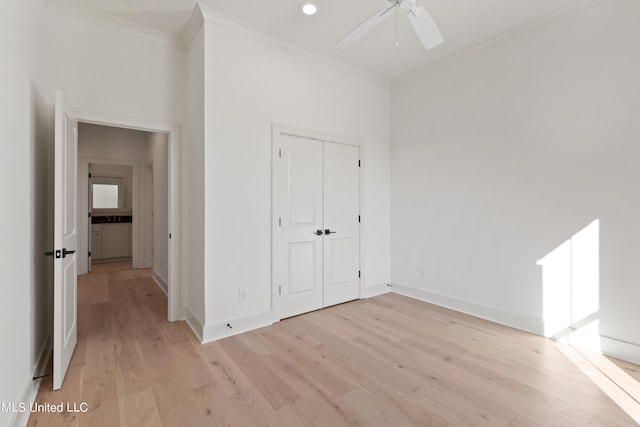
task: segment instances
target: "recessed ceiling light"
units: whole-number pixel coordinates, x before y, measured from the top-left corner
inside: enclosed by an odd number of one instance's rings
[[[302,6],[302,10],[304,14],[308,15],[312,15],[316,13],[317,12],[317,8],[314,4],[310,3],[307,3]]]

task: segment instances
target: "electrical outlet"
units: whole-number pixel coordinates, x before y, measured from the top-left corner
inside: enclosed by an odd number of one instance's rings
[[[420,275],[422,278],[426,278],[427,276],[427,267],[424,266],[420,268]]]
[[[240,302],[241,302],[246,300],[246,293],[245,289],[239,289],[239,292],[238,297]]]

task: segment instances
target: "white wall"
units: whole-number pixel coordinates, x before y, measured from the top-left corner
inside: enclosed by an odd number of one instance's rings
[[[343,72],[285,48],[242,33],[211,21],[206,21],[204,37],[205,77],[204,193],[205,197],[205,318],[209,337],[227,333],[226,322],[269,312],[271,308],[271,126],[273,122],[364,139],[362,176],[363,204],[362,209],[364,250],[362,256],[363,283],[367,286],[385,284],[389,279],[389,199],[390,89],[380,84]],[[246,301],[238,302],[238,288],[246,289]]]
[[[536,262],[597,218],[601,220],[600,335],[636,345],[640,344],[640,311],[637,307],[640,296],[640,256],[639,197],[640,119],[640,49],[640,3],[632,0],[612,0],[499,44],[481,49],[433,69],[427,75],[398,84],[392,91],[392,280],[405,291],[530,329],[542,328],[542,275]],[[421,278],[420,268],[427,266],[427,278]]]
[[[43,39],[44,5],[39,1],[1,0],[0,6],[0,111],[2,135],[0,142],[3,160],[0,169],[0,194],[3,200],[0,210],[0,221],[4,226],[3,243],[0,247],[0,293],[0,334],[3,338],[0,353],[0,402],[15,403],[34,399],[39,382],[32,381],[32,376],[43,372],[36,367],[43,351],[47,349],[49,334],[47,300],[51,284],[47,272],[50,260],[43,255],[47,249],[47,192],[48,188],[47,137],[47,113],[44,89]],[[23,422],[28,417],[0,410],[0,426]]]
[[[130,122],[134,120],[167,123],[179,123],[184,120],[185,54],[184,50],[93,23],[55,11],[47,10],[48,63],[47,72],[49,90],[52,94],[55,89],[62,89],[67,107],[75,111],[99,113]]]
[[[153,215],[152,219],[153,223],[153,236],[151,240],[153,243],[153,256],[151,262],[154,278],[167,293],[168,275],[168,163],[168,140],[166,134],[154,133],[148,133],[147,152],[147,158],[146,163],[151,161],[153,165],[153,188],[145,190],[153,194]]]
[[[181,157],[184,166],[182,170],[182,271],[181,283],[182,287],[181,299],[187,311],[187,318],[191,324],[197,323],[196,330],[201,330],[204,323],[204,261],[203,257],[204,249],[204,149],[204,126],[205,121],[204,110],[204,31],[201,27],[190,46],[188,53],[188,87],[187,118],[186,127],[183,137]]]

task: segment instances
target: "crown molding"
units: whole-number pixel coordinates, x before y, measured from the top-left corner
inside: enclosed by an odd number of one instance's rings
[[[192,44],[193,39],[204,22],[219,25],[250,37],[293,52],[307,58],[354,76],[388,88],[392,85],[390,79],[354,66],[326,54],[289,42],[253,26],[221,11],[202,4],[198,3],[190,19],[182,33],[181,38],[184,46],[188,48]]]
[[[542,27],[562,19],[565,19],[582,11],[587,10],[611,0],[580,0],[576,2],[503,32],[478,43],[458,51],[452,54],[437,60],[425,66],[394,79],[391,82],[391,87],[397,87],[426,76],[434,70],[467,57],[477,52],[505,42],[525,34],[530,33]]]
[[[204,18],[201,5],[200,3],[197,3],[189,19],[185,25],[181,33],[180,38],[183,46],[187,51],[193,42],[195,37],[202,26],[204,22]]]
[[[96,10],[84,7],[68,0],[44,0],[48,9],[112,29],[140,37],[169,46],[182,49],[183,45],[179,37],[132,23],[128,21],[105,14]]]

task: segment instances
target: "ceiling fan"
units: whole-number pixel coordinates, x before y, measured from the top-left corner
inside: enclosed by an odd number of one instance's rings
[[[393,4],[390,7],[384,8],[363,22],[338,42],[336,46],[343,48],[347,47],[366,34],[376,26],[381,23],[391,10],[395,9],[396,19],[396,45],[398,45],[397,34],[397,22],[398,8],[407,11],[409,19],[417,36],[426,49],[431,49],[437,46],[444,41],[437,25],[427,10],[422,5],[416,6],[416,0],[387,0]]]

